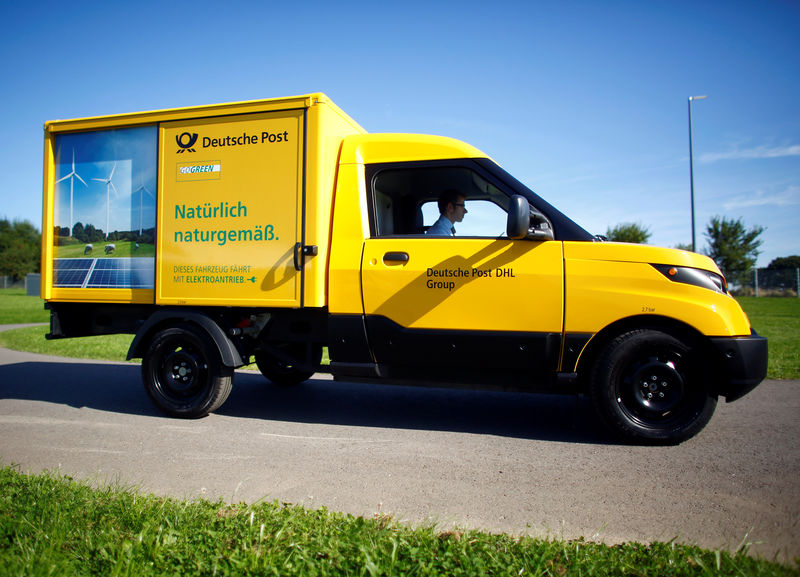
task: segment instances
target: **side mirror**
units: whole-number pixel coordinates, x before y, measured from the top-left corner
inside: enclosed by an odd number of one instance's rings
[[[513,195],[510,200],[507,221],[507,236],[511,239],[519,240],[527,237],[530,224],[530,205],[525,197],[518,195]]]
[[[535,211],[532,214],[529,202],[525,198],[519,195],[513,195],[510,200],[507,223],[507,236],[511,239],[517,240],[521,239],[540,240],[553,240],[554,238],[552,227],[548,219],[540,213]]]

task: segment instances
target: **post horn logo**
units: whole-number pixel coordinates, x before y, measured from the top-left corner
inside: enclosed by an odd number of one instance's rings
[[[198,138],[198,134],[194,133],[184,132],[177,136],[176,137],[176,142],[180,148],[176,153],[182,153],[186,151],[191,152],[195,152],[194,146]]]

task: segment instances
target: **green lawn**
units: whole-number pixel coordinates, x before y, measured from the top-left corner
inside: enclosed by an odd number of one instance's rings
[[[44,324],[39,326],[35,326],[0,332],[0,346],[12,349],[64,357],[111,360],[124,360],[133,335],[98,336],[72,339],[45,340],[45,335],[49,330],[49,324]],[[37,297],[28,297],[23,289],[0,290],[0,324],[35,323],[49,323],[49,311],[45,310],[43,301]]]
[[[759,334],[768,338],[769,342],[769,355],[768,378],[783,379],[800,379],[800,298],[793,297],[781,298],[769,298],[741,297],[738,300],[750,319],[752,325]]]
[[[792,566],[747,556],[746,543],[739,552],[729,552],[669,543],[606,545],[588,542],[540,539],[467,530],[440,530],[434,527],[410,528],[383,514],[371,518],[355,517],[322,509],[310,510],[284,503],[234,504],[198,500],[189,502],[157,497],[118,487],[93,488],[55,474],[23,475],[10,466],[0,469],[0,576],[90,575],[95,576],[197,575],[364,576],[391,575],[464,576],[637,576],[799,576],[797,562]]]
[[[103,241],[94,243],[92,252],[88,255],[84,253],[86,245],[82,243],[65,245],[56,247],[55,256],[58,258],[84,258],[88,257],[97,258],[145,257],[153,257],[155,254],[155,248],[153,244],[148,244],[140,243],[137,249],[134,242],[127,241]],[[115,248],[114,252],[108,255],[105,254],[105,246],[108,244],[114,244]]]
[[[128,349],[133,339],[133,335],[109,335],[64,339],[46,340],[45,336],[49,331],[49,325],[41,325],[0,332],[0,346],[11,349],[56,356],[91,359],[118,361],[124,361],[127,355]]]
[[[49,322],[49,312],[44,309],[44,302],[37,297],[31,297],[27,296],[24,289],[5,289],[0,291],[0,324],[36,323],[37,322]]]

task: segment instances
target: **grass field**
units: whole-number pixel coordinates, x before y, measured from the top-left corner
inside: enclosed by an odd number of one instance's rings
[[[0,346],[12,349],[52,355],[79,358],[111,360],[124,360],[133,337],[128,335],[97,336],[73,339],[45,340],[45,334],[50,331],[48,324],[0,332]],[[49,312],[44,309],[43,301],[39,298],[26,296],[25,291],[21,289],[0,291],[0,324],[37,323],[49,323]]]
[[[44,309],[43,301],[37,297],[27,297],[24,289],[8,289],[6,290],[0,290],[0,324],[13,324],[26,323],[49,322],[49,312]]]
[[[41,325],[16,329],[0,333],[0,346],[14,350],[18,350],[50,355],[77,358],[119,361],[124,361],[127,355],[128,349],[133,339],[133,335],[108,335],[66,339],[46,340],[45,336],[49,331],[49,325]]]
[[[748,557],[745,547],[734,553],[669,543],[606,545],[589,542],[535,539],[530,537],[457,530],[440,531],[433,527],[409,528],[387,517],[363,518],[331,512],[325,509],[310,510],[289,504],[269,503],[231,505],[200,500],[186,502],[139,494],[133,490],[113,487],[93,488],[56,474],[23,475],[10,466],[0,470],[0,575],[84,575],[103,576],[130,575],[227,575],[374,576],[378,575],[477,576],[489,575],[596,576],[797,576],[798,567]]]
[[[135,243],[128,241],[104,241],[93,243],[93,251],[89,254],[85,254],[85,243],[73,244],[56,247],[56,258],[110,258],[133,257],[154,257],[155,253],[155,248],[153,244],[144,244],[140,243],[137,249]],[[107,244],[115,244],[115,249],[113,253],[106,255],[104,249]]]
[[[750,319],[752,325],[759,334],[769,339],[769,356],[768,377],[779,379],[800,379],[800,298],[766,298],[742,297],[738,300]]]

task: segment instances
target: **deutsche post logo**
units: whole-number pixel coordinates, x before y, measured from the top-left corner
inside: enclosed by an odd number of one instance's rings
[[[193,133],[185,132],[176,136],[176,142],[180,148],[176,153],[182,153],[186,151],[191,152],[195,152],[194,146],[198,138],[198,133]]]

